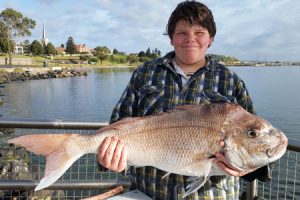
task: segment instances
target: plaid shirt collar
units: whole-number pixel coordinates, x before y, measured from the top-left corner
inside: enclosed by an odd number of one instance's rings
[[[161,59],[159,59],[160,65],[168,68],[174,72],[175,73],[176,73],[174,67],[172,63],[172,61],[175,57],[175,53],[176,52],[172,51],[167,54]],[[210,71],[215,71],[215,70],[219,71],[218,66],[218,62],[210,57],[206,55],[205,57],[207,61],[206,65],[197,71],[207,70],[206,71],[212,70]]]

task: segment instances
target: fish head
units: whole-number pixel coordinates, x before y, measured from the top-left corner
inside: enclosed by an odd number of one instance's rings
[[[283,156],[287,148],[288,140],[284,133],[274,127],[268,122],[262,118],[258,116],[252,114],[240,108],[239,111],[232,113],[225,122],[225,126],[224,130],[226,134],[224,142],[225,142],[224,153],[228,165],[232,168],[239,171],[250,172],[277,160],[278,159]]]

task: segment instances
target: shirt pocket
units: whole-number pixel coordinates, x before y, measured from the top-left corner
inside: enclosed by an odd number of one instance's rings
[[[138,110],[139,116],[144,116],[149,115],[155,113],[161,112],[163,111],[164,103],[164,86],[162,85],[148,85],[140,88],[138,92]]]

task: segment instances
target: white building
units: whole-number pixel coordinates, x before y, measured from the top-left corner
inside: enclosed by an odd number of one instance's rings
[[[14,54],[24,54],[24,50],[23,45],[19,44],[17,44],[16,46],[15,44]]]

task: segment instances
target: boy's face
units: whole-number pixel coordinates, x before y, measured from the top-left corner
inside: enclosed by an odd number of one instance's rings
[[[176,24],[175,30],[171,42],[173,46],[175,51],[176,59],[178,61],[182,64],[187,66],[190,65],[205,64],[205,57],[206,51],[213,41],[213,37],[210,37],[208,30],[199,25],[191,25],[182,20]]]

